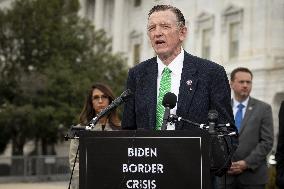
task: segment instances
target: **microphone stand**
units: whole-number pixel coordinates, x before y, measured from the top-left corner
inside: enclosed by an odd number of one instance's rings
[[[68,189],[70,189],[71,184],[74,172],[77,158],[79,151],[79,144],[76,151],[75,159],[73,164],[71,173],[68,186]]]
[[[110,104],[95,116],[87,125],[85,129],[88,130],[92,130],[101,118],[107,114],[108,114],[115,108],[116,108],[123,103],[125,103],[128,98],[132,95],[132,93],[130,89],[128,89],[124,91],[120,96],[113,100],[111,104]]]
[[[161,130],[167,130],[167,125],[170,114],[170,108],[167,106],[166,105],[163,119],[163,121],[162,125]]]
[[[171,114],[168,119],[169,122],[173,122],[174,123],[182,121],[189,124],[196,126],[198,128],[202,129],[207,130],[211,137],[211,143],[214,139],[215,140],[217,144],[226,145],[224,146],[220,146],[218,147],[222,150],[225,146],[228,150],[226,157],[224,160],[224,162],[221,166],[216,169],[216,167],[211,167],[213,173],[217,176],[221,176],[225,174],[228,169],[229,165],[230,167],[230,162],[234,152],[235,151],[237,146],[234,145],[231,136],[237,137],[238,136],[237,132],[234,131],[232,132],[227,129],[227,126],[229,129],[230,125],[229,123],[225,124],[219,124],[215,125],[215,121],[214,123],[210,118],[209,121],[209,125],[195,123],[195,122],[179,117],[175,115]],[[213,146],[210,153],[215,153],[211,151],[214,150],[214,146]],[[210,157],[214,158],[215,156]],[[213,160],[210,161],[214,161],[214,159]]]
[[[85,130],[85,127],[83,126],[73,126],[72,124],[71,128],[64,137],[65,141],[66,141],[70,140],[68,139],[79,140],[79,137],[76,131],[80,131]],[[76,151],[76,153],[74,163],[73,162],[71,173],[69,180],[68,189],[70,189],[71,185],[74,172],[75,168],[78,155],[79,151],[79,144]]]
[[[189,124],[195,126],[194,128],[198,128],[201,129],[206,130],[212,135],[219,133],[217,136],[221,137],[224,136],[237,136],[237,132],[233,131],[234,132],[230,132],[226,129],[230,127],[230,123],[222,124],[217,124],[216,126],[212,127],[212,126],[204,124],[200,124],[183,118],[173,114],[170,114],[167,120],[169,122],[176,123],[181,121]],[[212,130],[213,127],[213,131]]]

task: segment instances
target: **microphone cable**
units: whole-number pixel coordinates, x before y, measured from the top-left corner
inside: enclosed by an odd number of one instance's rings
[[[71,184],[74,171],[75,167],[78,154],[79,150],[79,145],[78,145],[76,153],[75,158],[72,169],[71,174],[69,181],[68,189],[70,189]],[[78,139],[74,139],[72,140],[76,140]]]

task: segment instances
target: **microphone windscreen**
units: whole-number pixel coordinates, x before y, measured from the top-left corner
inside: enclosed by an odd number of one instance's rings
[[[214,121],[215,119],[215,122],[218,118],[218,112],[215,110],[209,110],[208,115],[208,120],[210,121]]]
[[[177,96],[173,93],[169,92],[165,94],[163,98],[162,105],[165,107],[170,107],[168,108],[172,109],[176,106],[177,100]]]
[[[132,91],[129,89],[126,90],[122,93],[120,97],[124,100],[125,100],[132,95]]]

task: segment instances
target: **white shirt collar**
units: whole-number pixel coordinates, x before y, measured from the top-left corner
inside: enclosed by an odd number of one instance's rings
[[[158,76],[161,76],[162,74],[162,72],[166,66],[167,67],[172,71],[172,74],[176,75],[181,73],[182,72],[184,57],[184,50],[181,46],[181,51],[175,59],[167,66],[164,64],[163,63],[159,57],[157,55],[158,71]]]
[[[237,108],[237,107],[241,102],[246,108],[248,105],[249,97],[247,97],[244,101],[240,102],[235,99],[234,97],[233,100],[233,108]]]

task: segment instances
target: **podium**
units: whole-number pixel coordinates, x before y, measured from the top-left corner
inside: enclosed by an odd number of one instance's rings
[[[190,188],[199,189],[211,189],[209,147],[209,134],[205,131],[197,129],[192,130],[174,131],[154,131],[144,130],[122,131],[84,131],[80,132],[80,147],[79,157],[80,182],[79,180],[80,189],[88,189],[92,188],[101,189],[133,189],[137,188],[158,189],[173,189],[171,188],[186,189]]]

